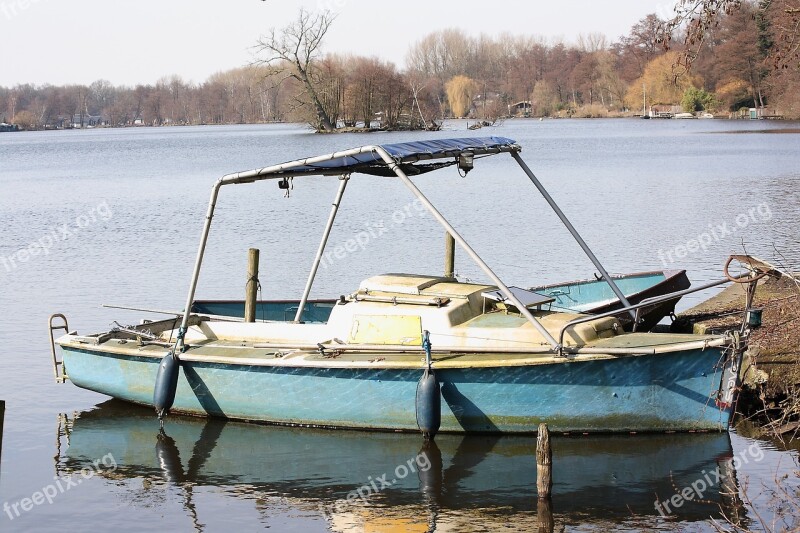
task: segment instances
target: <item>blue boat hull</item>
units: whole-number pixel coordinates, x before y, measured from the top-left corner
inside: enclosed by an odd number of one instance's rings
[[[608,359],[516,366],[448,368],[436,369],[442,388],[441,431],[475,433],[533,433],[540,422],[547,422],[552,430],[562,432],[598,432],[727,430],[731,407],[721,409],[714,404],[721,380],[720,347],[652,355],[624,356]],[[415,396],[421,370],[268,366],[183,361],[173,411],[196,415],[276,423],[334,427],[416,431]],[[130,356],[64,346],[64,361],[70,380],[78,386],[137,404],[151,405],[159,358]]]
[[[601,314],[622,308],[622,304],[617,298],[610,286],[605,280],[591,279],[529,288],[530,290],[556,299],[548,308],[553,310],[568,311],[592,314]],[[646,299],[662,296],[689,288],[691,284],[684,270],[660,271],[636,273],[612,276],[616,284],[631,304],[637,304]],[[646,306],[641,311],[639,331],[650,331],[666,316],[674,311],[679,298]],[[627,314],[620,314],[618,318],[628,332],[634,326]]]

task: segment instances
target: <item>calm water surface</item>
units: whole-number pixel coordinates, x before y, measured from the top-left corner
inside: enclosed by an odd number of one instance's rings
[[[133,531],[154,528],[173,530],[420,531],[508,531],[536,528],[534,439],[442,436],[434,448],[422,448],[419,436],[304,430],[171,417],[162,439],[150,410],[130,407],[73,386],[53,384],[46,329],[48,314],[66,312],[72,329],[85,333],[108,329],[113,320],[135,324],[142,314],[100,308],[100,303],[162,309],[182,309],[211,185],[222,174],[349,147],[430,137],[502,135],[521,142],[525,159],[610,271],[625,272],[671,267],[687,269],[694,284],[719,279],[726,255],[743,250],[800,271],[800,134],[763,133],[797,126],[783,123],[711,121],[572,120],[514,121],[473,133],[455,121],[443,132],[315,135],[296,125],[98,130],[3,134],[0,138],[0,322],[0,398],[7,401],[0,476],[0,505],[10,504],[0,515],[0,531],[49,531],[63,528],[66,521],[82,529]],[[796,452],[735,434],[556,438],[553,512],[557,530],[578,531],[713,531],[710,520],[726,513],[759,530],[757,514],[742,502],[746,494],[765,521],[775,517],[776,502],[767,489],[778,472],[796,489]],[[509,156],[480,160],[466,179],[445,170],[415,180],[507,284],[534,285],[592,276],[593,268]],[[296,180],[288,198],[273,183],[232,187],[222,192],[198,293],[198,298],[241,298],[244,291],[247,247],[260,247],[264,298],[298,298],[337,185],[335,180]],[[363,278],[382,272],[439,272],[442,267],[442,230],[413,207],[411,195],[392,179],[354,176],[330,241],[332,248],[381,223],[388,231],[343,259],[333,258],[321,269],[312,296],[329,297],[354,291]],[[700,501],[685,502],[663,518],[653,505],[702,480],[715,481],[712,472],[722,472],[733,486],[709,482]],[[346,501],[352,490],[365,492],[385,474],[390,486],[364,500]],[[483,275],[460,254],[456,270],[462,279],[483,280]],[[29,258],[16,253],[36,241],[49,249]],[[25,498],[57,492],[26,511],[19,506]],[[702,300],[707,294],[682,300],[681,309]]]

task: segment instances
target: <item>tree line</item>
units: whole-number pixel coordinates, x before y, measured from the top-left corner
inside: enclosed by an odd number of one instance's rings
[[[303,121],[322,132],[344,128],[435,129],[447,117],[469,117],[489,122],[509,115],[554,116],[622,116],[641,112],[645,105],[681,106],[685,111],[702,111],[724,114],[743,108],[769,108],[771,113],[793,118],[800,117],[800,67],[795,37],[799,12],[786,0],[713,0],[719,10],[693,17],[684,14],[680,23],[651,14],[638,21],[628,33],[611,42],[602,34],[581,35],[573,45],[528,35],[474,36],[456,28],[433,32],[410,46],[404,69],[374,56],[322,53],[325,35],[336,19],[330,12],[312,13],[301,9],[297,19],[282,29],[274,29],[258,40],[259,59],[250,65],[216,73],[201,83],[190,83],[175,74],[148,85],[116,86],[102,79],[87,85],[56,86],[23,84],[0,88],[0,120],[28,129],[98,126],[229,124]],[[695,0],[680,0],[679,6]]]

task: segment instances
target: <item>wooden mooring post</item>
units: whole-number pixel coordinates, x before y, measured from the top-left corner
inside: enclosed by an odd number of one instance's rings
[[[258,287],[259,283],[258,279],[259,263],[259,249],[254,248],[250,248],[248,255],[248,269],[245,300],[244,318],[245,322],[255,322],[256,312],[256,306]]]
[[[551,505],[552,477],[552,452],[549,431],[548,427],[546,423],[542,423],[538,426],[536,456],[537,468],[537,493],[538,497],[537,510],[537,515],[539,527],[539,533],[552,533],[554,530],[554,523]]]
[[[444,277],[450,278],[454,277],[455,242],[454,237],[448,232],[445,237],[445,254]]]

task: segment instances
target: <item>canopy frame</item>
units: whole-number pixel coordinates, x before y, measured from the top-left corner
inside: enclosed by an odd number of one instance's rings
[[[181,324],[172,354],[175,358],[186,349],[184,341],[217,200],[222,186],[301,176],[339,176],[340,182],[322,238],[303,292],[303,301],[307,301],[351,172],[373,174],[381,172],[375,169],[380,165],[389,170],[402,182],[492,281],[505,296],[546,340],[552,352],[560,353],[562,346],[519,300],[508,287],[434,206],[408,176],[408,172],[421,171],[414,163],[438,159],[458,159],[463,153],[475,156],[510,153],[590,259],[625,307],[631,306],[614,281],[582,238],[519,155],[521,148],[515,141],[501,137],[448,139],[384,145],[369,145],[324,155],[296,160],[276,165],[225,175],[214,183],[211,194],[193,270]],[[295,316],[295,322],[301,321],[303,308],[302,301]]]

